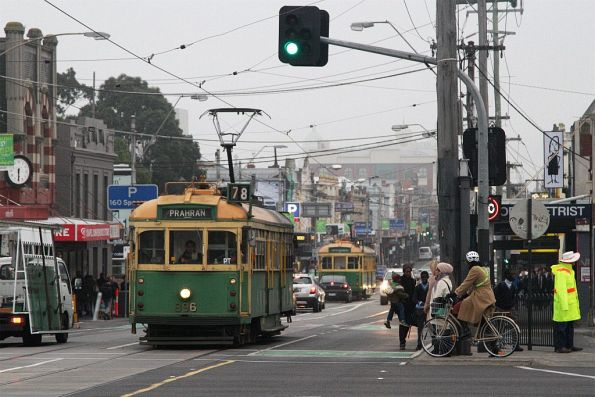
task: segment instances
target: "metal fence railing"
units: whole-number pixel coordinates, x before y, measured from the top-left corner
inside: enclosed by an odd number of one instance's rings
[[[518,295],[516,317],[515,319],[521,330],[520,344],[529,346],[530,349],[533,346],[554,346],[553,331],[553,293],[532,293],[524,294],[522,293]]]

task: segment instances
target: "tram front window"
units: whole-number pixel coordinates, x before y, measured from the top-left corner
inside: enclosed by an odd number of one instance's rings
[[[227,231],[208,231],[208,247],[207,264],[237,264],[237,245],[235,233]]]
[[[330,257],[322,257],[322,269],[331,269],[332,267],[332,258]]]
[[[176,231],[170,231],[169,238],[169,247],[170,263],[175,264],[203,264],[203,250],[204,246],[203,241],[203,232],[195,230],[178,230]]]
[[[348,257],[348,269],[358,269],[359,267],[359,258],[357,257],[350,257],[352,256]]]
[[[164,232],[161,230],[152,230],[150,231],[145,231],[140,233],[139,242],[139,263],[144,264],[163,264],[165,259],[164,238]]]
[[[346,257],[340,256],[338,256],[334,258],[334,269],[339,269],[341,270],[346,269]]]

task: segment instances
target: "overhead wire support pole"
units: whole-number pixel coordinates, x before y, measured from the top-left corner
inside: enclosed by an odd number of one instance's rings
[[[473,97],[477,113],[478,121],[478,191],[478,238],[479,252],[485,255],[489,252],[489,233],[488,210],[489,181],[488,166],[488,116],[485,104],[476,85],[464,72],[457,68],[457,75],[463,82]],[[380,47],[345,41],[333,39],[326,37],[319,37],[322,43],[383,55],[391,57],[409,60],[415,62],[434,65],[438,65],[437,59],[423,55]],[[458,62],[454,57],[453,59],[445,59],[441,61]]]

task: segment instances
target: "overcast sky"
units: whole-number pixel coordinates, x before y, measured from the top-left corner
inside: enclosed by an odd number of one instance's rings
[[[109,33],[115,42],[143,58],[154,54],[152,64],[197,83],[214,94],[229,91],[252,93],[248,95],[221,96],[228,104],[212,97],[205,103],[182,97],[177,106],[189,110],[191,132],[199,139],[217,139],[210,119],[197,119],[207,108],[234,106],[264,109],[271,117],[264,125],[253,122],[235,151],[239,158],[248,158],[264,145],[245,141],[283,141],[289,148],[279,150],[279,154],[301,151],[283,131],[291,130],[290,137],[296,141],[306,140],[313,124],[322,139],[361,138],[360,145],[389,138],[364,139],[368,136],[390,135],[392,124],[421,124],[429,130],[436,126],[435,76],[427,70],[400,76],[321,89],[309,89],[291,92],[259,94],[255,91],[321,86],[380,77],[419,69],[421,65],[377,55],[331,47],[327,66],[322,68],[297,68],[280,63],[277,57],[278,11],[281,6],[314,4],[330,13],[330,37],[409,51],[408,47],[388,25],[379,25],[361,32],[351,31],[350,24],[357,21],[389,20],[399,29],[418,52],[430,55],[428,42],[435,38],[435,0],[325,0],[321,1],[223,0],[178,1],[174,0],[105,0],[97,1],[51,0],[55,5],[95,30]],[[500,29],[516,33],[505,38],[506,51],[501,59],[502,90],[542,129],[549,130],[553,123],[565,123],[568,129],[595,98],[595,53],[593,49],[595,0],[524,0],[524,13],[502,14]],[[89,84],[95,70],[99,84],[105,79],[122,73],[143,78],[166,93],[196,93],[199,89],[137,59],[109,42],[74,36],[59,38],[59,72],[73,66],[82,82]],[[89,30],[42,0],[2,0],[0,19],[3,26],[9,21],[21,21],[27,28],[38,27],[45,33],[83,32]],[[530,175],[542,164],[542,135],[503,101],[502,112],[512,118],[502,124],[509,136],[520,134],[525,144],[510,143],[509,160],[522,162]],[[477,33],[477,19],[472,6],[459,6],[459,29],[463,38]],[[218,143],[202,141],[200,145],[204,157],[212,160]],[[353,141],[331,142],[332,148],[353,145]],[[272,148],[264,148],[261,155],[272,155]],[[178,100],[178,95],[167,96],[172,104]],[[435,145],[436,141],[431,139],[424,144]],[[183,50],[177,49],[182,43],[188,46]],[[410,131],[419,131],[419,127],[411,127]],[[476,35],[466,39],[477,41]]]

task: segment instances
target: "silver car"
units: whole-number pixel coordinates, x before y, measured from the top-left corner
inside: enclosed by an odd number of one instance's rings
[[[293,286],[293,290],[296,301],[297,308],[312,308],[314,312],[319,312],[325,308],[325,299],[326,295],[325,292],[319,284],[317,279],[315,277],[308,274],[299,274],[294,275]]]

